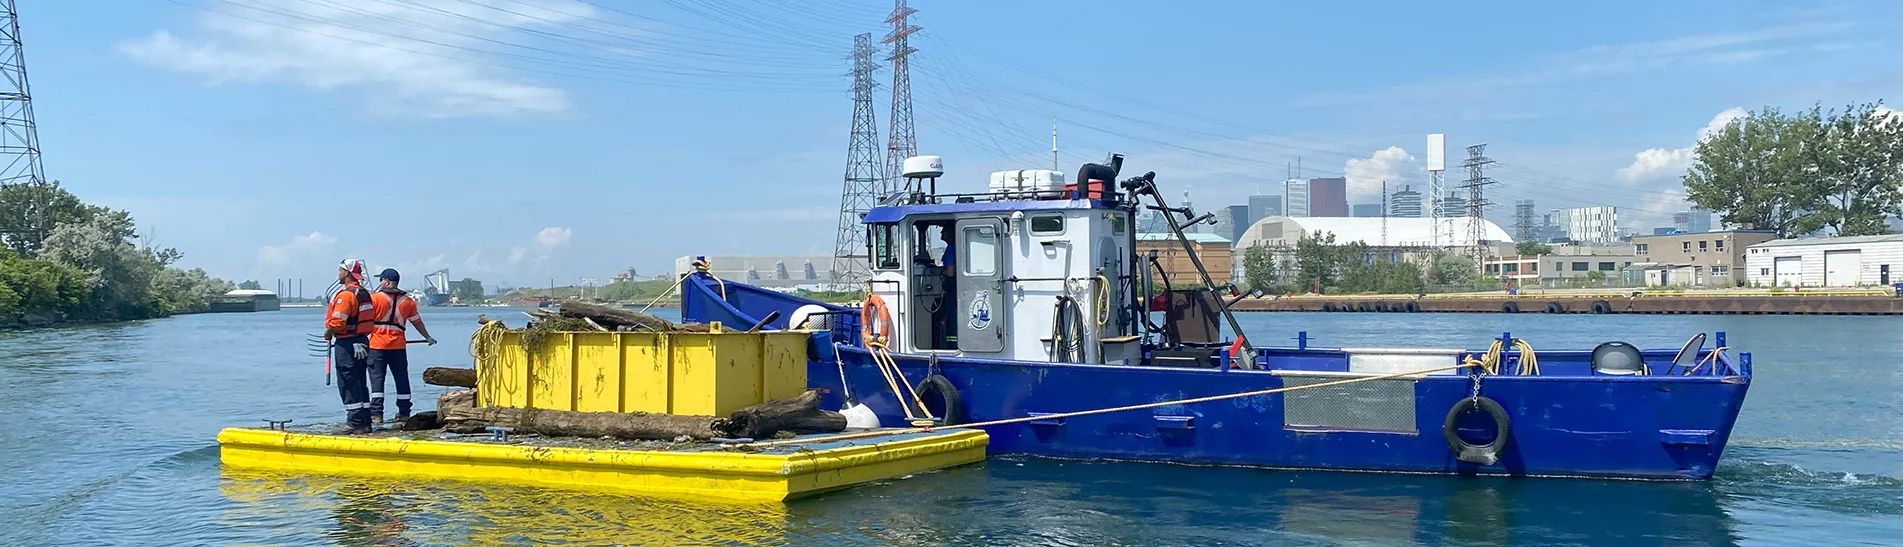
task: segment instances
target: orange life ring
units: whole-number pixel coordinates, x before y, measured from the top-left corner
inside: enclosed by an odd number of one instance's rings
[[[860,317],[863,339],[869,348],[875,344],[882,345],[890,343],[892,322],[888,307],[884,300],[876,294],[868,294],[862,307]],[[876,324],[874,313],[876,309]]]

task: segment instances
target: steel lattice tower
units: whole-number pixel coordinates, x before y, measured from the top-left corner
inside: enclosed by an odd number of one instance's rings
[[[5,21],[0,21],[0,81],[0,124],[0,187],[26,186],[33,190],[33,199],[17,217],[10,212],[0,216],[0,237],[4,237],[9,247],[22,252],[34,251],[49,229],[45,219],[46,181],[43,173],[21,37],[14,0],[3,0]]]
[[[883,159],[879,154],[876,116],[873,104],[873,91],[877,85],[872,76],[878,67],[874,61],[876,49],[871,43],[871,33],[855,35],[853,55],[854,109],[835,250],[835,261],[832,267],[832,282],[837,283],[857,283],[869,277],[868,241],[860,219],[879,199],[881,186],[884,182]]]
[[[1485,246],[1482,242],[1487,234],[1484,228],[1484,210],[1490,203],[1484,199],[1483,188],[1496,182],[1484,176],[1483,167],[1495,161],[1484,156],[1485,143],[1467,146],[1468,158],[1461,166],[1468,169],[1469,176],[1460,187],[1467,190],[1469,194],[1467,209],[1470,243],[1477,264],[1485,258]]]
[[[893,25],[893,30],[883,39],[883,43],[891,44],[892,54],[887,59],[891,64],[894,73],[891,92],[890,123],[888,139],[885,180],[880,194],[881,198],[902,191],[902,161],[918,153],[912,113],[912,99],[909,81],[908,56],[917,51],[908,45],[910,35],[921,29],[908,24],[908,17],[918,11],[907,6],[905,0],[895,0],[895,9],[886,21]]]

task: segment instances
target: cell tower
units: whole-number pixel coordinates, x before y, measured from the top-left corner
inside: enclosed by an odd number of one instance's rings
[[[5,10],[5,20],[0,22],[0,81],[0,125],[0,188],[24,186],[32,190],[33,199],[18,217],[12,214],[0,215],[0,238],[14,250],[27,254],[37,250],[39,243],[46,235],[45,201],[48,196],[42,165],[17,13],[14,0],[1,0]]]
[[[1443,174],[1445,167],[1445,134],[1428,134],[1427,139],[1427,166],[1430,190],[1429,194],[1432,223],[1433,228],[1431,245],[1438,248],[1443,244],[1443,235],[1444,229],[1441,222],[1445,191],[1445,184]]]
[[[888,57],[894,72],[891,92],[890,123],[888,139],[885,179],[879,196],[883,198],[902,191],[899,179],[903,169],[902,161],[918,153],[912,113],[912,99],[909,81],[908,56],[917,51],[908,45],[910,35],[918,31],[919,27],[909,25],[908,17],[918,11],[907,6],[905,0],[895,0],[895,9],[886,21],[893,25],[893,30],[883,39],[883,43],[891,44],[892,54]]]
[[[1468,158],[1461,166],[1468,170],[1469,176],[1460,187],[1468,192],[1467,212],[1470,242],[1476,262],[1484,260],[1486,246],[1482,243],[1486,236],[1484,225],[1484,208],[1491,204],[1484,199],[1483,188],[1496,182],[1484,176],[1483,167],[1495,162],[1484,156],[1485,143],[1467,146]]]
[[[882,158],[879,153],[876,116],[873,104],[873,91],[876,86],[873,76],[878,67],[874,61],[876,49],[871,42],[872,34],[855,35],[853,55],[854,110],[835,251],[832,278],[833,283],[857,283],[869,277],[868,243],[865,237],[866,232],[860,223],[863,216],[882,196],[881,187],[885,182]]]

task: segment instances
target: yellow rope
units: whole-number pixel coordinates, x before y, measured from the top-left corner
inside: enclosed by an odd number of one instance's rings
[[[943,429],[978,428],[1035,421],[1057,419],[1216,401],[1343,385],[1370,381],[1392,379],[1460,369],[1475,365],[1462,364],[1453,366],[1326,382],[1197,398],[1157,402],[1101,409],[1023,417],[949,426]],[[754,449],[793,444],[821,443],[913,433],[929,432],[940,428],[924,427],[915,427],[790,440],[734,444],[730,447],[746,449]]]
[[[1100,327],[1106,325],[1110,316],[1109,301],[1110,282],[1107,277],[1098,274],[1095,278],[1096,285],[1093,291],[1095,297],[1095,304],[1097,311],[1097,319],[1096,324]],[[1101,331],[1099,335],[1101,338]]]
[[[1469,356],[1463,364],[1470,366],[1475,366],[1481,369],[1482,373],[1489,375],[1499,375],[1503,354],[1504,346],[1502,342],[1496,339],[1479,360]],[[1515,371],[1515,375],[1539,375],[1537,355],[1533,347],[1522,339],[1514,338],[1513,343],[1514,348],[1520,352],[1520,359]]]
[[[1715,363],[1721,353],[1728,349],[1726,346],[1720,346],[1715,348],[1691,370],[1683,374],[1687,376],[1691,375],[1702,369],[1706,364]]]

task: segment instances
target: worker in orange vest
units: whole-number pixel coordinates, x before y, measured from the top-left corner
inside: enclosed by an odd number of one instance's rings
[[[400,276],[396,269],[385,269],[378,274],[380,289],[370,297],[373,303],[374,329],[369,338],[370,356],[369,380],[371,421],[378,423],[383,422],[384,400],[383,386],[386,374],[394,374],[396,409],[395,421],[402,422],[409,418],[412,406],[410,380],[408,373],[406,325],[414,325],[427,343],[433,346],[436,342],[419,317],[415,301],[399,288]]]
[[[338,379],[338,389],[346,414],[346,425],[334,432],[341,434],[369,433],[371,429],[369,393],[366,374],[370,355],[369,345],[374,319],[372,297],[361,285],[364,275],[364,267],[360,259],[345,259],[339,264],[338,281],[344,285],[332,298],[326,317],[326,338],[330,343]]]

